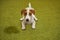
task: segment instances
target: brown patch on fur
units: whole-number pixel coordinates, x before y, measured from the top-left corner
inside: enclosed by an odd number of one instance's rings
[[[26,9],[23,9],[21,12],[21,16],[22,14],[25,15],[27,14]]]
[[[35,14],[35,10],[30,10],[31,13]]]
[[[21,11],[21,16],[23,14],[25,17],[27,15],[27,11],[28,10],[24,9]],[[32,10],[29,11],[29,15],[32,16],[30,15],[35,14],[35,10],[30,9]]]

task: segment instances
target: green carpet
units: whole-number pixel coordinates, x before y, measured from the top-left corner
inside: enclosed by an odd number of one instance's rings
[[[60,40],[60,0],[0,0],[0,40]],[[21,13],[21,10],[27,7],[29,2],[31,2],[33,8],[35,8],[36,12],[36,14],[35,14],[38,19],[38,21],[36,23],[36,28],[34,31],[31,27],[31,25],[27,25],[26,28],[26,30],[22,30],[21,27],[21,21],[19,19],[22,17],[20,11]]]

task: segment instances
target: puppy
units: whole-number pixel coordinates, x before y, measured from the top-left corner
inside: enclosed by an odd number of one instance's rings
[[[28,24],[32,24],[32,28],[35,29],[35,23],[36,25],[35,20],[37,20],[37,18],[35,16],[35,12],[34,8],[31,7],[31,3],[29,3],[29,7],[26,8],[21,11],[21,15],[22,15],[24,16],[20,19],[22,22],[22,29],[25,29],[25,25]]]

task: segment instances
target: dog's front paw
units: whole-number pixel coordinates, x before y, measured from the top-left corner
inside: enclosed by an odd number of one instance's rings
[[[34,29],[35,29],[35,25],[34,27],[31,28]]]
[[[22,27],[22,30],[25,30],[25,27]]]

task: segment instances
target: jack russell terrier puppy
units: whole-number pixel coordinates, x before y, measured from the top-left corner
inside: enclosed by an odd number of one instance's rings
[[[21,14],[24,16],[20,19],[22,22],[22,29],[25,29],[25,25],[28,24],[32,24],[32,28],[35,29],[35,20],[37,20],[37,18],[35,16],[35,12],[34,8],[31,7],[31,3],[29,3],[29,7],[26,8],[21,11]]]

